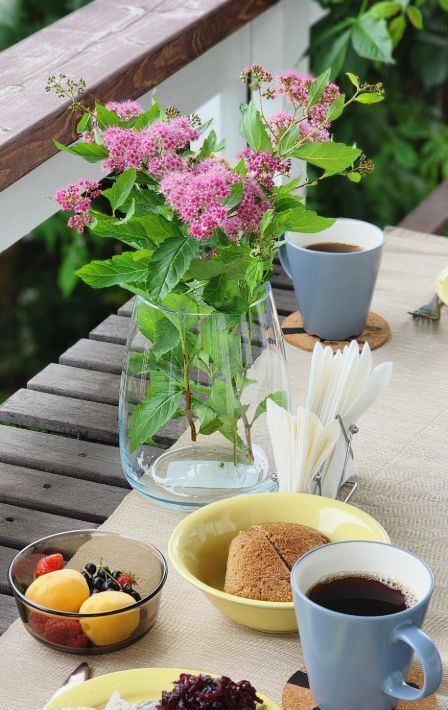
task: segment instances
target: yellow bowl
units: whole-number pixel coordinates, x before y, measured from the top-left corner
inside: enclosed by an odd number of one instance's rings
[[[345,540],[371,540],[389,543],[390,539],[383,527],[368,514],[350,505],[324,497],[295,493],[266,493],[246,495],[225,499],[204,507],[192,513],[177,525],[170,538],[168,549],[170,560],[178,572],[188,581],[198,588],[217,609],[232,620],[259,631],[274,633],[295,632],[297,628],[293,602],[267,602],[243,598],[224,592],[224,580],[229,546],[231,541],[239,532],[254,524],[269,522],[290,522],[311,526],[326,534],[333,542]]]

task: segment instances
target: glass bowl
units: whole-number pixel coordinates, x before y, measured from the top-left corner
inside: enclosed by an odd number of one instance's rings
[[[9,567],[8,578],[23,624],[29,633],[39,641],[54,649],[73,654],[89,655],[107,653],[126,647],[143,637],[155,624],[158,614],[162,589],[166,581],[168,568],[165,558],[157,548],[148,543],[114,532],[95,530],[76,530],[48,536],[30,544],[15,556]],[[45,607],[26,598],[25,592],[34,579],[34,569],[41,557],[60,552],[64,560],[64,567],[81,572],[89,562],[106,566],[113,570],[129,570],[135,575],[136,581],[134,588],[141,596],[141,600],[128,607],[110,611],[100,611],[89,613],[64,612]],[[101,594],[107,592],[100,592],[95,595],[101,607]]]

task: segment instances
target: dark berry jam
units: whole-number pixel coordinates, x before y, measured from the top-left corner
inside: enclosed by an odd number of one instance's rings
[[[173,683],[174,687],[172,691],[164,691],[157,707],[162,710],[256,710],[257,702],[261,704],[262,700],[257,697],[255,688],[247,681],[243,680],[236,683],[227,677],[214,678],[204,675],[181,674],[178,680]]]

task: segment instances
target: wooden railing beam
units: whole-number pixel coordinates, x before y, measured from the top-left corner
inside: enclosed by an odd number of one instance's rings
[[[0,75],[2,79],[0,91],[0,190],[12,184],[55,154],[52,137],[67,145],[75,139],[75,118],[66,111],[67,104],[53,95],[45,94],[44,89],[48,75],[62,72],[76,79],[81,76],[86,80],[88,93],[101,101],[137,98],[170,76],[274,4],[278,0],[131,0],[125,4],[102,0],[95,1],[0,53]],[[219,74],[215,80],[219,91]]]

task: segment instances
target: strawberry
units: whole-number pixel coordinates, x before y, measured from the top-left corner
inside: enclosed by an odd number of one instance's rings
[[[135,577],[132,573],[126,572],[124,573],[118,577],[117,581],[120,585],[122,587],[127,584],[131,586],[136,583],[136,579]]]
[[[88,639],[82,631],[80,623],[75,620],[63,620],[52,618],[47,621],[45,632],[46,639],[52,643],[59,644],[75,648],[79,648],[86,647],[89,643]]]
[[[63,569],[64,565],[62,554],[56,553],[51,555],[41,558],[36,565],[34,572],[34,577],[36,578],[45,574],[55,571]]]

